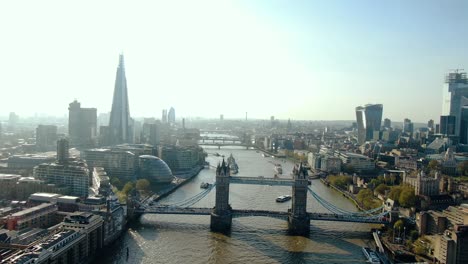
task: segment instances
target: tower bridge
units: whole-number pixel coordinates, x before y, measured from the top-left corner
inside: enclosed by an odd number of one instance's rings
[[[212,231],[223,232],[230,230],[232,223],[232,218],[247,217],[267,217],[287,220],[290,233],[296,235],[308,235],[310,228],[310,220],[384,224],[389,223],[388,212],[383,211],[383,207],[376,208],[365,212],[349,212],[337,207],[319,196],[308,187],[308,182],[307,171],[302,165],[294,169],[292,179],[287,179],[256,177],[250,177],[230,176],[230,170],[223,160],[222,164],[216,168],[216,182],[198,194],[185,200],[180,201],[170,204],[159,204],[152,206],[143,205],[134,209],[134,213],[139,214],[166,214],[189,215],[209,215],[211,219],[210,227]],[[292,206],[287,212],[264,210],[255,210],[233,209],[229,203],[229,188],[230,184],[248,184],[278,186],[292,186]],[[191,207],[206,196],[216,186],[216,193],[215,206],[212,208],[205,208]],[[320,203],[330,213],[307,212],[307,193],[310,193],[314,199]]]

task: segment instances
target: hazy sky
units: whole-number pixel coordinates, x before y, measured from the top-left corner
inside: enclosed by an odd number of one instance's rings
[[[444,74],[451,68],[468,68],[468,1],[406,1],[258,1],[166,1],[23,1],[17,0],[0,2],[0,116],[6,116],[11,110],[23,115],[38,113],[66,115],[69,102],[76,98],[85,107],[95,107],[101,112],[110,112],[119,52],[124,51],[125,57],[131,116],[160,116],[163,108],[175,107],[177,117],[203,116],[216,118],[222,113],[226,118],[243,117],[247,111],[250,117],[267,118],[271,115],[281,118],[325,120],[355,120],[354,107],[368,103],[383,103],[384,116],[398,122],[407,116],[414,121],[425,121],[440,116]]]

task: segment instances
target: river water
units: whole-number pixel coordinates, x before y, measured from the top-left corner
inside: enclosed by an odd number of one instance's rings
[[[143,215],[138,226],[129,230],[110,248],[95,263],[366,263],[360,247],[371,245],[370,229],[374,226],[368,224],[316,221],[311,221],[310,237],[291,236],[287,235],[287,222],[282,220],[262,217],[233,218],[232,231],[227,235],[210,232],[210,216],[153,215]],[[289,177],[295,163],[289,161],[269,157],[265,159],[258,151],[232,147],[219,149],[215,148],[204,148],[209,154],[207,158],[211,165],[215,165],[223,159],[212,154],[218,153],[227,157],[232,153],[239,166],[238,176],[259,176],[274,177],[274,163],[281,163],[283,168],[283,177]],[[239,185],[231,184],[230,189],[230,202],[233,208],[285,211],[290,207],[291,201],[276,204],[275,197],[286,194],[291,194],[291,187],[275,186]],[[200,182],[213,182],[215,178],[214,168],[203,169],[198,176],[162,201],[168,203],[188,198],[200,192]],[[319,195],[341,208],[351,211],[356,211],[355,206],[340,194],[324,185],[318,180],[312,180],[312,189]],[[215,196],[214,190],[193,207],[213,207]],[[309,212],[328,212],[309,195],[307,208]],[[130,255],[127,261],[127,247]]]

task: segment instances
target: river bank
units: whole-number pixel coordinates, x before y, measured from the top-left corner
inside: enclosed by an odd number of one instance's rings
[[[166,197],[177,190],[179,188],[183,186],[189,182],[201,172],[205,167],[201,165],[199,165],[199,166],[192,169],[191,171],[176,175],[176,180],[175,180],[166,188],[159,191],[151,196],[152,200],[156,202]]]
[[[326,186],[331,188],[340,193],[345,197],[353,202],[357,208],[361,211],[366,211],[360,204],[356,199],[354,196],[349,193],[342,190],[336,186],[325,180],[326,179],[321,178],[320,181],[326,185]]]

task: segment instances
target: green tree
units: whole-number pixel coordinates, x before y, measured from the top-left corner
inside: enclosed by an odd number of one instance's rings
[[[394,227],[394,230],[399,231],[404,229],[404,221],[401,219],[400,219],[396,221],[393,227]]]
[[[375,190],[378,193],[383,195],[386,193],[384,192],[390,189],[386,184],[382,183],[376,187]]]
[[[389,198],[395,201],[398,201],[399,199],[400,194],[402,190],[402,187],[400,186],[393,186],[390,191],[389,194]]]
[[[369,199],[373,197],[373,194],[371,190],[369,189],[364,189],[360,190],[356,197],[356,198],[359,202],[364,203],[364,201]]]
[[[122,183],[119,178],[114,177],[113,179],[112,177],[111,183],[113,186],[120,190],[123,186],[122,187]]]
[[[121,192],[126,196],[134,187],[133,183],[131,182],[127,182],[124,186]]]
[[[419,243],[415,243],[414,248],[413,250],[415,254],[420,255],[426,255],[427,251],[426,247],[425,247]]]
[[[416,230],[412,230],[410,233],[410,237],[411,241],[416,241],[418,239],[419,235],[418,231]]]
[[[139,179],[141,180],[137,180],[136,185],[136,189],[139,190],[145,191],[149,191],[151,183],[150,185],[150,182],[146,179]]]
[[[416,197],[412,188],[404,188],[401,192],[401,193],[398,200],[399,204],[404,207],[410,207],[414,206],[416,201]]]
[[[440,170],[440,163],[436,160],[431,160],[428,165],[428,169],[431,170]]]
[[[355,170],[353,166],[349,164],[346,164],[345,166],[344,164],[343,171],[350,174],[355,173]]]
[[[464,175],[463,176],[468,174],[468,161],[464,161],[460,163],[457,166],[457,171],[460,175]]]
[[[336,186],[342,189],[346,189],[348,185],[352,183],[352,178],[351,176],[341,175],[329,175],[327,179],[331,184]]]

